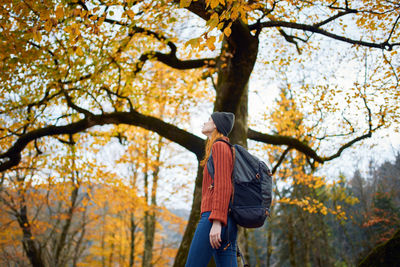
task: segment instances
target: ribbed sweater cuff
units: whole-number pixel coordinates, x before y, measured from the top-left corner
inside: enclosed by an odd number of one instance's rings
[[[223,211],[217,210],[212,210],[212,211],[209,217],[209,221],[212,222],[213,220],[217,220],[221,222],[222,226],[223,227],[227,225],[227,213]]]

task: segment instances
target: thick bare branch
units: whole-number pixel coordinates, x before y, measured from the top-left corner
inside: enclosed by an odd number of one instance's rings
[[[18,139],[9,150],[0,155],[0,159],[7,159],[0,164],[0,172],[10,169],[20,163],[22,150],[31,142],[42,137],[66,134],[73,134],[82,132],[96,125],[115,124],[125,124],[137,126],[156,132],[162,136],[174,142],[179,144],[195,154],[199,160],[203,155],[204,140],[173,125],[167,123],[157,118],[143,115],[134,110],[129,112],[117,112],[99,115],[95,115],[89,116],[79,121],[63,126],[50,126],[32,131],[25,134],[18,138]],[[339,157],[345,149],[362,140],[371,137],[373,133],[379,126],[367,133],[356,138],[342,145],[335,154],[327,157],[322,157],[314,150],[306,144],[295,138],[287,136],[273,135],[265,134],[249,129],[248,132],[248,138],[257,141],[274,145],[285,145],[299,151],[318,162],[322,163]]]
[[[182,70],[186,69],[190,69],[199,68],[205,66],[215,66],[216,58],[209,58],[190,60],[180,60],[177,58],[175,53],[164,54],[159,52],[150,52],[145,54],[144,54],[140,57],[140,61],[143,62],[147,61],[149,58],[153,58],[173,68]]]
[[[73,134],[82,132],[96,125],[115,124],[125,124],[142,127],[148,130],[156,132],[162,136],[184,147],[195,154],[199,160],[202,158],[204,151],[204,140],[188,132],[154,117],[143,115],[136,111],[132,111],[128,112],[116,112],[99,115],[88,116],[81,120],[64,126],[50,126],[34,130],[27,133],[18,138],[16,142],[5,152],[0,154],[0,159],[4,159],[0,164],[0,172],[7,170],[19,164],[22,150],[31,142],[37,139],[47,136],[52,136],[66,134]]]

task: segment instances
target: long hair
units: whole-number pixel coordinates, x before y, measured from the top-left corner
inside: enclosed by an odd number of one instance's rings
[[[217,139],[222,137],[225,136],[216,129],[212,132],[211,137],[212,138],[207,138],[205,149],[204,159],[203,157],[202,161],[201,159],[200,166],[204,167],[211,153],[212,145]]]

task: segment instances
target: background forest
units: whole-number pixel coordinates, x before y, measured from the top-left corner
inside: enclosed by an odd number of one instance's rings
[[[370,160],[369,170],[358,170],[348,177],[341,175],[335,184],[315,186],[309,186],[296,180],[295,176],[285,177],[289,182],[279,189],[275,188],[275,203],[271,217],[262,228],[247,231],[246,239],[247,262],[252,266],[357,266],[376,245],[386,242],[400,227],[400,154],[398,151],[394,159],[378,165]],[[130,266],[144,266],[146,244],[152,243],[151,259],[154,266],[167,266],[171,265],[182,238],[183,230],[190,211],[186,209],[165,209],[162,205],[154,206],[146,204],[146,197],[131,197],[139,192],[114,180],[106,184],[98,183],[95,187],[69,191],[57,184],[52,188],[52,194],[59,195],[52,198],[52,204],[38,202],[39,197],[43,200],[49,197],[50,192],[42,189],[41,193],[31,192],[29,199],[35,200],[27,208],[38,216],[32,222],[42,228],[35,229],[35,234],[47,248],[63,246],[63,252],[56,257],[61,261],[53,264],[70,264],[80,266]],[[23,252],[20,229],[11,216],[2,216],[1,221],[2,230],[1,237],[1,266],[30,266],[29,261]],[[328,214],[323,208],[319,210],[311,210],[305,205],[298,205],[279,200],[298,199],[317,201],[327,208],[340,206],[341,214]],[[71,196],[65,193],[74,193],[73,204],[68,201]],[[60,208],[67,203],[71,205],[68,210]],[[290,159],[287,164],[294,164],[295,159]],[[64,240],[60,240],[60,233],[64,233]],[[7,206],[1,205],[2,211],[7,210]],[[63,225],[62,220],[71,223]],[[136,241],[130,244],[132,238]]]
[[[277,196],[295,199],[312,199],[321,203],[328,207],[339,206],[343,213],[335,215],[328,214],[323,210],[311,212],[300,205],[280,204],[275,206],[273,216],[265,227],[250,232],[248,237],[251,254],[249,258],[250,266],[357,266],[374,247],[387,241],[400,229],[399,177],[400,173],[400,156],[398,152],[394,160],[385,162],[379,166],[371,162],[370,167],[367,171],[362,172],[358,170],[349,177],[341,176],[336,183],[330,186],[310,187],[297,183],[282,188]]]
[[[239,229],[238,242],[250,266],[356,266],[377,246],[388,247],[400,224],[400,146],[400,86],[400,5],[398,1],[376,0],[99,0],[2,0],[0,4],[0,266],[184,266],[189,248],[200,213],[203,168],[199,164],[204,155],[206,139],[199,130],[213,111],[229,111],[235,113],[235,125],[229,137],[231,142],[246,147],[270,166],[274,177],[272,216],[263,228],[253,230]]]

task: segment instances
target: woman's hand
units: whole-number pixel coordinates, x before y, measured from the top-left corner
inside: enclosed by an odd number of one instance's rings
[[[217,249],[220,247],[221,243],[221,222],[217,220],[213,220],[213,223],[210,232],[209,236],[210,240],[210,245],[211,243],[212,248]]]

